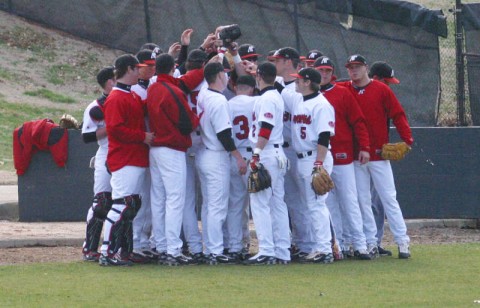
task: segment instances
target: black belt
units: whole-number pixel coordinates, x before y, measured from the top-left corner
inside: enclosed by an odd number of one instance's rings
[[[306,151],[308,152],[297,153],[297,157],[300,159],[305,158],[312,155],[313,153],[313,151]]]
[[[278,144],[274,144],[274,148],[279,148],[281,146]]]
[[[196,131],[196,135],[199,136],[201,135],[200,131]]]
[[[249,152],[253,152],[253,151],[252,147],[246,147],[246,151]]]
[[[284,148],[288,148],[289,147],[289,143],[288,142],[284,142],[282,146]]]

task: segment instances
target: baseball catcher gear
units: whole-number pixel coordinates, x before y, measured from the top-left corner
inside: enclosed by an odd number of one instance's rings
[[[79,128],[79,124],[77,120],[72,116],[68,114],[63,114],[59,122],[59,126],[62,128],[69,129],[77,129]]]
[[[257,163],[255,166],[255,170],[252,170],[248,178],[248,192],[251,193],[255,193],[271,187],[271,177],[267,169],[261,163]]]
[[[393,160],[395,161],[403,159],[406,155],[411,149],[410,145],[409,147],[405,142],[400,142],[396,143],[389,143],[385,144],[382,146],[381,157],[386,160]]]
[[[321,166],[316,166],[313,168],[312,175],[312,180],[311,184],[312,188],[317,195],[323,195],[329,192],[330,190],[334,188],[334,184],[327,171]]]

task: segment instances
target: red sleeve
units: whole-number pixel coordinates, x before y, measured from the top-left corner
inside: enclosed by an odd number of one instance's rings
[[[387,113],[388,117],[392,119],[395,126],[402,140],[409,145],[413,145],[413,139],[410,127],[408,122],[403,108],[393,92],[389,87],[387,93],[388,96],[386,100],[387,104],[386,109],[387,107]]]
[[[353,129],[355,138],[360,146],[360,150],[365,151],[370,151],[370,146],[369,136],[366,124],[365,118],[357,101],[350,91],[346,89],[344,92],[346,97],[345,102],[350,102],[350,106],[346,108],[347,112],[347,120]]]
[[[107,130],[107,134],[111,135],[114,138],[121,141],[123,143],[142,143],[145,138],[145,132],[141,130],[137,130],[129,128],[124,124],[128,123],[129,107],[128,109],[129,102],[123,99],[117,99],[114,101],[107,101],[105,108],[106,110],[105,115],[105,119]]]
[[[201,69],[196,69],[189,71],[184,75],[178,78],[179,82],[183,83],[189,90],[193,90],[203,81],[204,77],[203,72],[203,68],[199,68]]]

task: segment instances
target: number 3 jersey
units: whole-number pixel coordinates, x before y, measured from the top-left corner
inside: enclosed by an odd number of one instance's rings
[[[277,144],[282,145],[284,141],[283,136],[283,121],[284,105],[282,97],[274,87],[267,87],[260,92],[261,95],[256,98],[252,118],[252,124],[249,136],[250,141],[256,146],[258,139],[258,135],[260,131],[260,122],[264,122],[273,126],[268,143],[271,144]]]
[[[289,108],[292,112],[291,125],[293,149],[297,152],[316,151],[317,149],[319,134],[323,132],[330,132],[330,136],[334,136],[335,130],[335,114],[334,109],[330,103],[325,98],[321,93],[314,93],[303,97],[299,93],[287,90],[289,92],[281,95],[286,95],[291,96],[284,101],[289,104]]]
[[[232,126],[232,133],[235,144],[237,148],[244,148],[252,146],[248,138],[250,130],[250,126],[252,122],[252,115],[253,109],[255,102],[255,97],[244,95],[237,95],[229,100],[228,103],[230,115]]]

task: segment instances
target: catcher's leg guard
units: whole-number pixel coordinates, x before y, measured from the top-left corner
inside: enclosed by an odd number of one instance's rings
[[[114,205],[124,206],[124,209],[122,213],[122,219],[123,223],[122,228],[122,232],[120,236],[122,236],[121,240],[116,239],[116,244],[122,248],[122,254],[129,255],[133,250],[133,225],[132,227],[133,220],[141,207],[141,199],[140,195],[136,194],[132,195],[122,198],[113,200]]]
[[[85,254],[92,251],[96,252],[98,250],[98,246],[103,225],[104,221],[107,216],[108,212],[111,208],[112,204],[111,193],[109,192],[102,192],[95,195],[93,200],[93,204],[89,213],[87,220],[87,224],[85,241],[83,247],[83,253]]]

